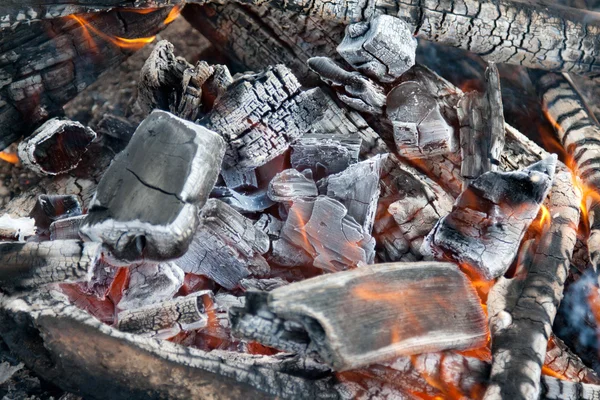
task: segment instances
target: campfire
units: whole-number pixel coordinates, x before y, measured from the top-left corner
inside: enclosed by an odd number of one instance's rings
[[[553,5],[515,0],[247,2],[23,0],[0,6],[0,237],[0,391],[5,398],[118,399],[300,398],[315,399],[600,399],[600,292],[596,270],[600,256],[600,138],[597,77],[600,72],[600,20],[591,1],[564,0]]]

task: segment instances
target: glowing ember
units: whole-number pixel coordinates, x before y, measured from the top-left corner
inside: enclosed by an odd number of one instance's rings
[[[0,153],[0,159],[1,159],[12,164],[18,164],[19,160],[17,154],[15,153],[10,153],[2,151]]]
[[[113,36],[106,34],[93,26],[82,17],[73,14],[68,17],[73,19],[79,23],[84,29],[84,35],[93,49],[97,47],[89,31],[93,32],[96,35],[120,48],[131,50],[137,50],[149,43],[153,42],[155,40],[156,36],[129,39],[116,36]]]
[[[183,6],[181,5],[175,5],[171,10],[165,19],[163,23],[166,25],[172,22],[180,16],[181,10]]]

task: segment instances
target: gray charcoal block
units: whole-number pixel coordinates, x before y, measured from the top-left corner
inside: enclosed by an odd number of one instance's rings
[[[361,146],[362,140],[359,136],[355,135],[308,134],[306,134],[291,145],[292,150],[291,155],[291,166],[299,171],[303,171],[309,168],[313,173],[313,177],[317,180],[331,174],[335,174],[344,170],[350,165],[357,162]]]
[[[270,181],[267,194],[271,200],[281,202],[292,201],[299,198],[307,198],[316,197],[318,194],[317,186],[313,179],[294,169],[288,169],[279,173]]]

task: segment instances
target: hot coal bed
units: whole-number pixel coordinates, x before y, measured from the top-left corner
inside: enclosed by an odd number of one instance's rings
[[[600,294],[596,269],[600,259],[600,35],[599,1],[563,0],[558,5],[516,0],[346,0],[210,2],[196,1],[20,0],[0,4],[0,196],[0,393],[6,399],[511,399],[600,399]]]

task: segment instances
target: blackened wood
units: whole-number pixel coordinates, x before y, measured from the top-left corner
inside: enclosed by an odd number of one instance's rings
[[[308,333],[309,344],[301,341],[307,338],[296,336],[284,340],[289,344],[294,343],[299,350],[304,344],[308,351],[316,351],[323,360],[338,371],[355,368],[391,359],[397,356],[452,349],[474,348],[485,344],[487,332],[485,317],[474,290],[467,279],[455,265],[447,263],[394,263],[360,267],[354,270],[331,274],[287,285],[249,298],[245,310],[234,310],[233,327],[237,333],[236,323],[245,313],[263,315],[273,314],[279,325],[300,326]],[[251,325],[245,324],[243,335],[253,339]],[[279,331],[284,335],[293,333],[288,329]],[[446,302],[447,297],[454,299],[451,305]],[[261,335],[262,340],[270,340],[268,335]],[[272,341],[282,340],[274,335]],[[268,313],[260,312],[264,308]]]
[[[159,303],[163,301],[172,299],[184,283],[184,272],[174,262],[166,263],[152,264],[148,263],[132,266],[129,272],[129,284],[117,306],[121,310],[128,310]]]
[[[183,255],[192,239],[197,223],[198,209],[203,206],[218,176],[225,146],[220,136],[203,127],[179,118],[167,112],[156,110],[142,122],[125,150],[118,155],[104,174],[98,186],[95,197],[81,231],[86,237],[106,245],[116,258],[130,261],[142,259],[159,260],[171,259]]]
[[[415,56],[417,41],[413,35],[411,26],[401,19],[388,15],[378,15],[370,20],[350,25],[346,28],[344,39],[337,47],[338,53],[351,65],[357,70],[379,82],[388,83],[395,81],[415,64]]]
[[[523,170],[512,172],[489,172],[482,175],[468,185],[466,189],[457,199],[451,213],[439,221],[423,242],[422,252],[439,259],[447,258],[460,263],[465,263],[471,267],[486,280],[494,279],[506,272],[516,255],[525,231],[539,212],[540,207],[551,187],[557,160],[554,155]]]
[[[356,135],[342,135],[308,134],[300,138],[291,145],[291,153],[290,160],[292,167],[300,171],[307,169],[311,170],[315,179],[318,180],[328,175],[338,173],[344,170],[350,165],[357,162],[362,141],[360,137]]]
[[[544,363],[544,367],[547,367],[569,381],[596,384],[600,384],[600,379],[594,370],[586,366],[582,360],[568,348],[564,342],[556,336],[552,335],[548,342]]]
[[[221,171],[221,175],[223,178],[227,187],[231,189],[258,189],[257,175],[255,169],[244,169],[233,167],[228,169],[224,169]]]
[[[253,274],[262,275],[268,273],[270,267],[262,255],[269,250],[269,239],[267,235],[254,227],[251,220],[243,216],[225,203],[215,199],[210,199],[202,210],[198,227],[188,251],[180,258],[174,262],[186,272],[207,276],[225,288],[231,289],[238,285],[240,280]]]
[[[82,210],[80,202],[77,196],[71,195],[40,195],[37,199],[36,203],[29,215],[30,217],[34,218],[37,229],[40,234],[48,231],[51,223],[66,218],[79,216],[82,214]]]
[[[0,284],[3,288],[21,290],[30,289],[53,282],[82,281],[90,278],[93,265],[100,257],[102,252],[100,244],[94,243],[85,243],[75,240],[59,240],[55,241],[35,242],[8,242],[0,243]]]
[[[81,123],[67,120],[60,120],[55,118],[46,122],[35,131],[31,136],[19,143],[18,150],[19,157],[24,166],[40,174],[54,175],[64,173],[76,168],[91,142],[96,138],[96,133],[88,127],[84,127]]]
[[[375,241],[352,216],[348,215],[348,211],[344,205],[337,200],[324,196],[320,196],[313,200],[307,201],[299,199],[294,201],[281,233],[282,239],[303,250],[314,259],[313,265],[326,271],[339,271],[357,266],[360,262],[369,264],[373,262]]]
[[[105,38],[110,37],[135,38],[152,36],[165,27],[162,23],[168,12],[167,8],[148,14],[127,13],[116,10],[91,16],[86,20],[92,27],[82,26],[83,20],[74,18],[65,18],[38,22],[31,25],[22,24],[13,30],[4,30],[0,32],[0,50],[2,62],[0,66],[0,95],[4,101],[0,107],[0,147],[4,148],[23,135],[30,134],[33,129],[48,118],[62,114],[62,106],[97,79],[102,72],[119,64],[131,54],[134,50],[120,47]]]
[[[492,351],[493,359],[490,384],[485,395],[486,399],[512,398],[517,399],[537,399],[541,393],[540,377],[554,318],[563,295],[564,284],[568,275],[568,268],[576,240],[579,217],[580,190],[573,186],[571,173],[564,165],[559,164],[548,202],[548,210],[552,220],[543,229],[540,240],[528,266],[526,277],[513,305],[508,303],[503,310],[491,316]]]
[[[144,336],[154,337],[166,339],[175,336],[181,331],[202,328],[206,326],[208,322],[208,316],[205,304],[212,304],[212,291],[203,291],[160,303],[123,311],[118,314],[117,328],[122,331],[135,333]]]
[[[570,81],[561,75],[549,73],[532,72],[529,74],[537,88],[546,115],[554,127],[560,142],[569,156],[568,165],[580,179],[585,189],[584,198],[584,204],[588,213],[587,217],[590,228],[590,236],[588,240],[588,246],[590,253],[590,259],[595,267],[600,261],[600,171],[598,167],[600,160],[600,127],[594,117],[589,114],[586,104]]]
[[[200,108],[202,104],[202,85],[214,74],[214,68],[203,61],[199,61],[193,68],[188,68],[184,71],[182,81],[182,93],[177,110],[177,115],[185,119],[193,121],[196,120],[200,112]]]
[[[458,103],[458,114],[460,126],[460,136],[462,161],[461,168],[461,173],[467,181],[478,177],[485,172],[498,170],[500,163],[500,158],[504,145],[505,126],[499,74],[498,70],[494,63],[490,63],[486,72],[486,94],[480,94],[476,92],[467,93]]]
[[[271,200],[281,202],[293,201],[298,198],[307,198],[316,197],[319,193],[316,184],[310,175],[313,173],[308,169],[308,176],[294,169],[288,169],[279,173],[269,182],[268,195]]]

